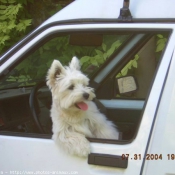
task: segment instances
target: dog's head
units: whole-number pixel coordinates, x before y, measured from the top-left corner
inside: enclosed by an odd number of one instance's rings
[[[89,81],[88,77],[83,74],[80,70],[80,65],[79,60],[75,57],[73,57],[71,63],[70,61],[69,67],[63,67],[61,63],[58,60],[54,60],[48,72],[47,79],[47,84],[51,90],[53,99],[57,104],[60,108],[64,109],[75,110],[81,110],[86,111],[88,108],[87,101],[92,101],[95,96],[95,95],[92,88],[88,87]]]

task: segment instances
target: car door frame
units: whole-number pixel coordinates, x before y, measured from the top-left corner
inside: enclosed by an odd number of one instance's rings
[[[141,174],[173,174],[175,171],[174,162],[174,158],[168,156],[170,155],[174,156],[174,146],[175,142],[173,138],[175,134],[174,122],[175,120],[174,114],[175,114],[174,106],[175,102],[175,92],[174,88],[175,82],[174,78],[175,68],[175,48],[174,46],[174,51],[172,57],[166,77],[166,82],[165,80],[164,86],[162,90],[162,93],[156,113],[152,126],[147,145],[145,152],[145,156],[147,153],[147,157],[149,157],[148,161],[144,160],[142,166],[141,170]],[[161,159],[156,159],[155,155],[161,155]],[[160,167],[158,169],[154,169],[155,165]]]
[[[149,136],[152,131],[151,129],[156,112],[158,108],[159,102],[161,95],[163,86],[171,59],[175,43],[175,25],[173,24],[128,24],[82,24],[62,25],[49,27],[29,41],[22,48],[17,51],[8,59],[4,61],[0,68],[0,73],[6,73],[10,69],[11,65],[18,61],[20,57],[44,37],[51,33],[56,32],[84,30],[99,30],[103,29],[108,30],[119,30],[126,29],[136,31],[149,30],[172,30],[171,35],[166,48],[160,65],[149,95],[149,97],[146,103],[139,129],[136,137],[131,143],[123,144],[105,143],[101,143],[91,142],[91,153],[101,153],[105,154],[122,156],[123,155],[129,155],[128,160],[128,166],[126,169],[116,168],[109,168],[101,166],[93,165],[88,165],[86,159],[76,158],[78,157],[72,157],[61,152],[62,151],[55,146],[52,140],[48,139],[44,139],[24,137],[10,136],[10,133],[5,135],[0,133],[0,152],[1,156],[0,163],[3,167],[3,171],[7,171],[8,168],[13,170],[16,166],[20,170],[27,168],[26,164],[29,163],[35,172],[38,168],[42,169],[42,167],[47,168],[51,170],[55,170],[58,166],[57,161],[61,164],[59,164],[63,169],[67,167],[62,162],[66,162],[71,166],[66,168],[69,171],[76,171],[77,168],[81,175],[85,171],[90,174],[91,173],[98,173],[101,171],[112,174],[118,173],[125,174],[140,174],[140,172]],[[20,169],[20,165],[16,163],[18,162],[13,163],[14,160],[10,157],[16,157],[20,155],[23,161]],[[36,154],[38,154],[37,160],[37,164],[31,161],[35,159],[31,156],[32,150]],[[43,162],[42,166],[38,163],[40,159],[46,159],[50,168]],[[137,159],[134,159],[136,155],[141,155],[141,160]],[[61,156],[61,160],[54,155]],[[51,159],[54,163],[48,163]],[[41,155],[45,152],[45,156]],[[12,152],[16,150],[16,153]],[[8,164],[6,163],[11,160]],[[44,149],[48,149],[47,151]],[[22,156],[26,156],[25,158]]]

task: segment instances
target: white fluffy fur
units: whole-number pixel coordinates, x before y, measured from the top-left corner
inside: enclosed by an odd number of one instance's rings
[[[51,90],[52,94],[52,103],[51,116],[53,124],[53,138],[55,143],[63,147],[68,153],[80,156],[87,156],[90,152],[90,146],[89,142],[85,137],[97,138],[118,139],[118,132],[112,122],[107,120],[105,116],[99,112],[94,102],[92,101],[95,96],[92,88],[88,87],[89,79],[80,71],[80,67],[79,60],[75,57],[73,57],[69,67],[63,67],[60,61],[54,60],[48,72],[47,79],[47,84]],[[75,104],[79,102],[85,102],[88,106],[88,110],[84,111],[84,110],[78,108]],[[88,98],[83,97],[84,93],[90,94]]]

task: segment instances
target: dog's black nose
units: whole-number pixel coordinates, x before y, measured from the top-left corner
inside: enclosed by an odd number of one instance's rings
[[[89,98],[89,94],[88,93],[84,93],[83,96],[86,100],[87,99]]]

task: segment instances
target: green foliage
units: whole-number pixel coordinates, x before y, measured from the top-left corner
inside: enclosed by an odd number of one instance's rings
[[[156,52],[160,52],[163,51],[164,47],[165,48],[167,42],[167,38],[164,36],[160,34],[158,34],[157,37],[158,38],[157,42],[156,46],[157,44],[156,51]]]
[[[30,84],[31,79],[32,80],[30,76],[28,75],[21,75],[19,76],[9,76],[8,78],[8,82],[13,82],[21,84],[19,86],[33,85],[36,84],[31,82]]]
[[[138,62],[139,56],[137,53],[134,58],[135,59],[130,60],[121,71],[122,72],[118,73],[116,77],[118,78],[122,76],[125,76],[129,73],[127,72],[133,68],[137,68],[138,66]],[[160,34],[155,35],[157,36],[156,50],[154,51],[157,53],[161,53],[164,49],[166,45],[167,41],[167,39],[166,35]],[[160,58],[160,55],[157,57]]]
[[[161,34],[157,34],[156,37],[156,47],[155,51],[156,55],[156,62],[158,63],[161,57],[162,52],[164,49],[167,43],[168,33],[163,33]]]
[[[32,20],[28,18],[29,14],[27,12],[24,7],[27,3],[31,3],[34,1],[32,0],[0,0],[0,53],[2,53],[6,49],[11,46],[18,41],[22,37],[26,34],[28,26],[30,26],[32,21]]]
[[[10,76],[6,80],[7,84],[12,84],[16,82],[18,86],[31,85],[38,80],[45,78],[47,71],[49,68],[51,64],[54,59],[59,59],[63,65],[68,65],[68,62],[69,64],[71,58],[76,55],[79,59],[80,57],[83,69],[82,70],[88,74],[92,72],[102,64],[104,63],[107,58],[111,56],[114,52],[122,43],[122,41],[126,39],[126,36],[121,39],[116,39],[118,38],[122,38],[121,36],[116,36],[113,40],[109,42],[109,36],[105,36],[104,42],[103,42],[101,46],[95,47],[97,46],[78,46],[70,45],[69,40],[69,35],[66,36],[58,37],[52,39],[48,42],[46,43],[38,49],[27,58],[23,61],[12,71]],[[87,70],[87,66],[93,66],[93,69]]]
[[[131,70],[133,68],[137,68],[138,66],[138,62],[137,62],[139,58],[139,56],[137,53],[134,57],[134,59],[130,60],[121,71],[122,72],[118,73],[116,77],[118,78],[122,76],[126,76],[129,70]]]
[[[18,86],[32,85],[35,81],[35,83],[42,78],[46,76],[46,73],[54,59],[59,59],[63,65],[68,65],[69,61],[73,56],[77,56],[79,58],[82,65],[82,69],[86,74],[90,74],[95,72],[101,65],[105,63],[105,62],[121,45],[121,44],[125,42],[130,35],[103,35],[103,41],[102,45],[97,47],[95,46],[78,46],[70,45],[69,40],[69,35],[66,36],[63,36],[54,38],[42,46],[31,55],[18,65],[13,71],[6,81],[10,83],[18,83]],[[133,72],[138,66],[138,62],[140,55],[136,54],[133,59],[128,62],[116,77],[126,76],[129,73]],[[158,34],[157,37],[158,38],[157,43],[157,47],[155,52],[160,54],[164,48],[167,41],[166,37],[162,35]]]
[[[32,80],[34,81],[39,80],[45,78],[47,71],[49,68],[51,64],[54,59],[59,59],[63,65],[67,65],[70,61],[71,58],[76,55],[76,56],[81,57],[80,55],[91,53],[93,49],[92,47],[88,47],[72,46],[69,43],[69,36],[65,36],[61,37],[58,37],[51,40],[45,44],[37,50],[30,56],[22,62],[15,68],[13,73],[12,74],[7,80],[9,82],[15,82],[20,84],[17,86],[22,86],[32,84]]]
[[[113,54],[116,49],[118,49],[118,47],[122,44],[120,40],[118,40],[113,43],[112,44],[109,48],[109,46],[106,45],[108,44],[102,43],[102,45],[100,49],[95,49],[95,55],[93,56],[83,56],[80,60],[80,61],[82,65],[88,67],[86,66],[93,65],[98,67],[102,64]]]
[[[50,17],[51,16],[55,14],[56,12],[60,11],[63,7],[59,4],[55,4],[55,9],[54,9],[50,11],[49,12]]]

